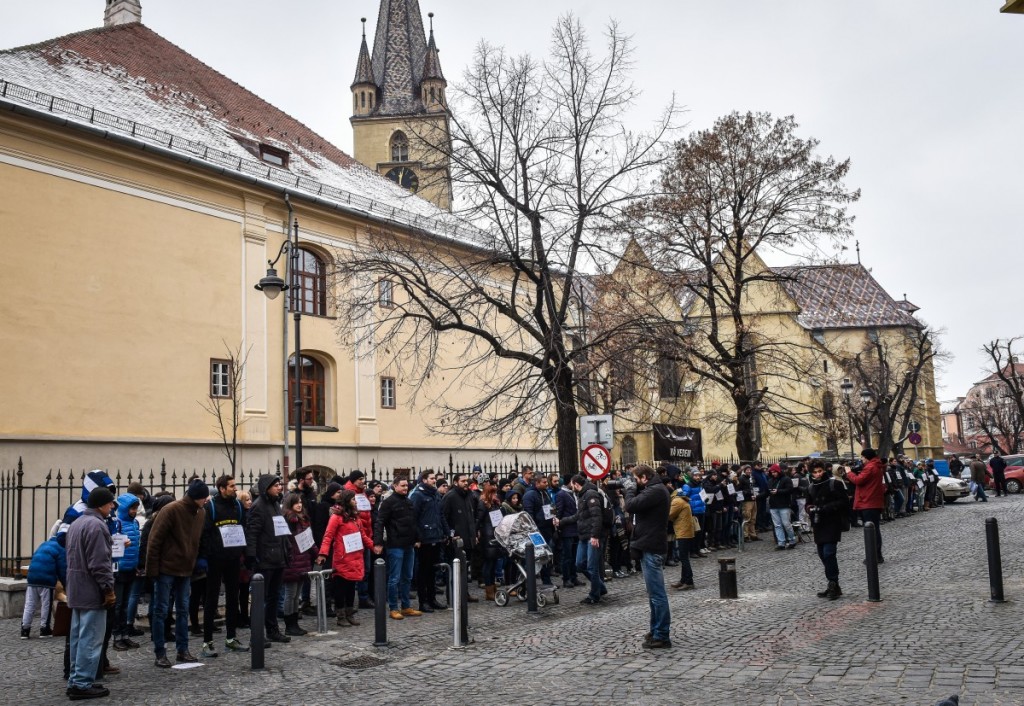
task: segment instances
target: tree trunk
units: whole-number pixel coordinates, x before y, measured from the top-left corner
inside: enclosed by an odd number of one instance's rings
[[[760,445],[756,437],[756,424],[755,413],[748,412],[746,400],[736,399],[736,447],[739,461],[753,461],[758,459],[760,454]]]
[[[556,439],[558,454],[558,464],[559,474],[563,477],[580,472],[580,463],[578,443],[578,431],[577,426],[578,414],[576,410],[572,374],[569,370],[558,375],[552,385],[556,400],[555,406],[556,414]]]

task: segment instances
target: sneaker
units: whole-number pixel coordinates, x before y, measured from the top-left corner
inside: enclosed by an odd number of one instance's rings
[[[25,627],[21,628],[20,637],[22,639],[29,639],[30,637],[31,628]]]
[[[403,616],[408,617],[417,617],[422,615],[421,611],[408,607],[409,608],[404,608],[400,611]]]
[[[613,577],[622,579],[627,577],[626,573],[620,570],[614,572]]]
[[[656,649],[671,648],[672,646],[671,640],[667,639],[662,640],[651,637],[644,640],[642,647],[646,649]]]
[[[202,645],[201,656],[203,658],[215,658],[219,656],[216,650],[212,641],[208,642],[204,642]]]
[[[40,629],[39,636],[41,638],[47,638],[52,637],[53,633],[51,628],[47,627],[43,627]]]
[[[109,689],[96,684],[87,688],[69,687],[65,693],[70,700],[83,700],[106,697],[110,694]]]
[[[400,620],[404,619],[404,616],[401,611],[395,610],[391,610],[389,614],[391,619]]]
[[[786,549],[795,549],[797,545],[795,542],[787,545]]]
[[[225,641],[225,649],[234,652],[248,652],[249,648],[242,643],[236,638],[230,638]]]

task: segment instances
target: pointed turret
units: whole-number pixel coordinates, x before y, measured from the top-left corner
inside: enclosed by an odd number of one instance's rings
[[[374,115],[409,115],[424,112],[424,107],[420,98],[420,86],[423,74],[423,63],[426,56],[426,39],[418,0],[381,0],[380,8],[372,53],[373,74],[380,92],[380,105]]]
[[[433,23],[434,12],[427,15],[430,19],[430,32],[423,67],[423,76],[421,84],[421,99],[428,112],[443,112],[445,108],[445,89],[447,85],[441,69],[439,54],[434,38]]]
[[[104,21],[104,27],[110,27],[132,23],[141,23],[142,17],[141,0],[106,0],[105,4]]]
[[[374,79],[371,58],[366,39],[366,18],[360,18],[363,26],[361,45],[354,80],[351,86],[353,94],[353,116],[364,116],[372,113],[377,104],[377,86]]]

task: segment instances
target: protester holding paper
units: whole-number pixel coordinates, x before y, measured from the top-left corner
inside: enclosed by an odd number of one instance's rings
[[[248,651],[235,636],[239,621],[239,591],[241,560],[245,553],[246,541],[244,528],[245,514],[242,502],[237,496],[236,480],[230,475],[223,475],[216,480],[216,493],[207,506],[202,541],[200,547],[200,558],[206,560],[207,570],[206,592],[204,598],[204,638],[202,656],[208,658],[217,656],[213,642],[214,622],[222,583],[225,593],[226,650],[235,651]]]
[[[435,568],[442,560],[442,552],[449,535],[449,530],[442,508],[442,497],[437,489],[437,475],[433,469],[426,469],[420,473],[419,483],[409,496],[413,506],[418,530],[420,546],[417,552],[418,569],[416,573],[416,587],[420,611],[429,613],[435,610],[443,610],[448,607],[436,598]]]
[[[197,565],[201,537],[205,521],[205,507],[210,493],[205,483],[197,478],[191,482],[183,498],[169,504],[155,516],[149,533],[146,554],[146,575],[154,579],[153,612],[151,631],[157,667],[168,668],[172,665],[166,657],[165,640],[165,624],[170,598],[174,596],[176,621],[175,636],[178,663],[197,662],[196,658],[189,652],[189,637],[188,626],[191,577]],[[201,563],[198,568],[205,570]]]
[[[303,495],[297,492],[289,492],[285,498],[283,505],[284,515],[290,531],[292,543],[290,549],[290,558],[283,577],[284,593],[283,615],[286,627],[285,634],[289,636],[302,636],[308,633],[299,625],[301,594],[303,583],[312,567],[316,553],[310,520],[305,510]]]
[[[264,617],[267,637],[270,642],[290,642],[290,637],[282,634],[277,621],[277,610],[283,582],[284,570],[288,563],[292,542],[290,529],[280,507],[282,488],[281,478],[275,475],[265,474],[260,477],[257,484],[258,497],[246,517],[246,566],[250,571],[262,573],[265,583]]]
[[[343,490],[339,502],[340,511],[332,513],[319,549],[316,565],[320,569],[330,556],[334,573],[332,579],[332,590],[337,610],[337,625],[343,627],[360,625],[355,618],[355,599],[357,583],[365,578],[363,551],[372,547],[372,538],[364,529],[359,520],[355,493],[351,490]]]

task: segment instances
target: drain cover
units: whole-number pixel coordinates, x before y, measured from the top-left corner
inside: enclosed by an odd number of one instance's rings
[[[386,664],[387,660],[371,656],[360,656],[358,657],[336,661],[335,664],[340,667],[359,670],[382,666]]]

